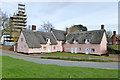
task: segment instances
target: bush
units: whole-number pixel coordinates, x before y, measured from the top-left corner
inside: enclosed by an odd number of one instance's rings
[[[120,50],[119,49],[115,49],[115,46],[117,45],[111,45],[113,46],[108,46],[108,53],[111,54],[120,54]]]

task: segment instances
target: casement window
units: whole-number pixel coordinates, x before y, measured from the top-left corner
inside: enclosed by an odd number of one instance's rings
[[[108,44],[112,44],[112,41],[109,41]]]
[[[56,48],[54,45],[53,47],[54,51]]]
[[[119,43],[119,41],[116,41],[117,46]]]
[[[75,41],[78,43],[78,40]]]
[[[91,52],[95,52],[95,49],[93,48],[92,47]]]
[[[74,43],[78,43],[78,40],[74,40],[73,44]]]
[[[47,43],[51,44],[50,39],[48,37],[46,40]]]
[[[22,45],[20,48],[21,49],[23,49]]]
[[[46,47],[43,47],[44,50],[46,50]]]
[[[69,50],[69,48],[66,48],[66,50]]]
[[[51,40],[48,38],[47,37],[46,42],[49,42]]]
[[[23,40],[23,38],[21,38],[21,43]]]
[[[26,45],[24,45],[24,50],[26,50]]]
[[[79,51],[81,51],[81,48],[79,46]]]
[[[67,39],[66,43],[70,43],[69,39],[68,41]]]
[[[40,48],[37,48],[37,50],[40,50]]]
[[[20,49],[23,49],[23,46],[21,46]]]

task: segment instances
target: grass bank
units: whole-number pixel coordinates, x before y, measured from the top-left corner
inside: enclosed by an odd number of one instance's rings
[[[111,60],[107,60],[95,59],[84,59],[72,58],[67,58],[55,57],[40,57],[43,59],[52,59],[63,60],[76,61],[86,61],[99,62],[116,62],[118,61]]]
[[[71,56],[84,57],[92,57],[105,58],[116,58],[114,57],[104,56],[92,55],[80,54],[76,53],[78,54],[74,53],[62,52],[55,52],[51,53],[42,53],[39,55],[46,55],[59,56]]]
[[[118,72],[117,70],[101,69],[90,68],[78,67],[68,67],[62,66],[52,65],[40,64],[26,61],[21,59],[17,59],[6,56],[3,56],[2,59],[3,63],[2,64],[2,77],[5,78],[117,78],[118,76]]]

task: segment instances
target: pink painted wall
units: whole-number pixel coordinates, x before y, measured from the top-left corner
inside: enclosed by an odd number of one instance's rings
[[[75,48],[77,48],[77,53],[86,53],[86,48],[90,49],[88,50],[89,54],[98,54],[99,55],[104,54],[107,49],[107,41],[105,33],[104,34],[102,40],[100,44],[92,44],[88,43],[84,44],[80,44],[76,43],[72,44],[66,43],[62,45],[62,41],[57,41],[58,44],[57,45],[50,45],[49,43],[45,44],[39,44],[43,47],[39,48],[29,48],[24,37],[23,33],[21,33],[18,41],[17,50],[18,52],[29,53],[40,53],[44,52],[42,53],[53,52],[62,51],[62,47],[63,47],[65,52],[71,52],[71,48],[73,48],[73,52],[75,53]],[[95,49],[95,52],[91,52],[92,47],[93,48]],[[23,38],[23,41],[21,41],[21,38]],[[55,46],[56,49],[53,49],[54,46]],[[79,51],[79,48],[81,48],[81,51]],[[46,47],[46,49],[43,48]],[[69,50],[66,49],[69,48]],[[49,46],[49,51],[48,49]],[[26,45],[26,49],[25,47]]]
[[[107,40],[105,32],[104,34],[100,45],[101,49],[101,52],[104,53],[105,53],[105,52],[107,49]]]
[[[107,42],[106,37],[104,32],[104,34],[102,40],[100,44],[92,44],[88,43],[84,44],[80,44],[76,43],[72,44],[66,43],[63,45],[65,53],[66,52],[71,52],[71,48],[73,48],[73,53],[75,53],[75,48],[77,48],[77,53],[86,53],[86,48],[90,49],[88,50],[89,54],[95,54],[99,55],[104,54],[107,48]],[[91,49],[94,48],[95,50],[95,52],[92,52]],[[79,51],[79,48],[81,48],[81,51]],[[68,49],[69,47],[69,51]]]
[[[17,48],[17,52],[22,52],[27,53],[28,51],[28,46],[26,42],[25,38],[22,32],[21,31],[20,36],[18,40]],[[21,38],[23,38],[23,41],[21,41]],[[26,45],[26,49],[25,47]]]
[[[66,52],[71,52],[71,48],[73,48],[73,53],[75,53],[75,48],[77,48],[77,53],[85,53],[86,52],[86,48],[90,49],[88,51],[88,53],[93,54],[101,54],[100,48],[100,44],[88,44],[90,43],[84,44],[80,44],[76,43],[72,44],[67,43],[63,45],[65,53]],[[95,52],[91,52],[92,47],[93,48],[95,49]],[[79,48],[81,48],[81,51],[79,51]],[[69,48],[69,50],[66,49]]]
[[[24,36],[22,32],[21,32],[18,42],[17,48],[17,52],[30,53],[43,53],[41,52],[45,53],[50,52],[54,52],[61,51],[62,41],[57,41],[58,44],[57,45],[52,45],[48,43],[46,44],[39,44],[43,47],[39,48],[29,48],[27,44]],[[23,41],[21,41],[21,38],[23,38]],[[55,46],[55,50],[53,47]],[[43,48],[46,47],[46,49]],[[26,49],[25,47],[26,45]],[[49,51],[48,49],[49,47]]]
[[[34,49],[30,48],[28,49],[28,53],[45,53],[52,52],[56,52],[61,50],[62,42],[63,41],[56,41],[59,43],[57,45],[51,45],[47,43],[48,44],[39,44],[43,47],[39,48],[32,48]],[[55,46],[55,50],[53,47]],[[46,49],[43,48],[46,47]],[[48,50],[48,48],[49,48],[49,49]]]

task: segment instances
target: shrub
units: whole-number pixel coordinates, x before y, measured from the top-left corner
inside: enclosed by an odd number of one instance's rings
[[[109,54],[120,54],[120,51],[117,47],[117,45],[112,45],[107,47],[109,48],[107,49]]]

